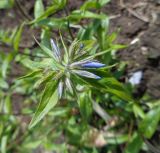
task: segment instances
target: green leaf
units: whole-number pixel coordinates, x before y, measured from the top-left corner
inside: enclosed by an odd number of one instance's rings
[[[2,9],[11,8],[14,4],[14,0],[0,0],[0,9]]]
[[[38,22],[35,23],[39,26],[46,26],[51,28],[55,28],[60,29],[58,28],[62,29],[66,29],[67,27],[67,23],[66,19],[62,18],[52,18],[54,17],[50,18],[43,19]]]
[[[108,49],[110,48],[105,46],[106,39],[105,41],[107,30],[108,32],[109,22],[109,17],[107,16],[103,19],[98,19],[94,20],[93,24],[94,30],[95,32],[96,30],[97,36],[97,37],[100,47],[102,50],[107,49]]]
[[[67,64],[69,62],[68,59],[69,61],[69,56],[67,48],[63,40],[61,33],[60,32],[60,37],[64,50],[64,60]]]
[[[55,72],[51,72],[53,71],[50,72],[43,77],[41,78],[35,83],[34,87],[37,88],[42,84],[49,82],[54,76]]]
[[[123,143],[128,141],[128,134],[121,135],[117,134],[118,135],[110,136],[106,136],[105,138],[108,144],[112,144],[116,145],[119,144],[123,144]]]
[[[82,116],[85,121],[89,121],[91,114],[93,110],[92,109],[92,103],[90,99],[89,98],[88,93],[83,93],[85,94],[81,94],[79,98],[78,105],[79,103],[80,111]]]
[[[131,95],[124,86],[124,85],[114,78],[109,72],[101,70],[96,70],[96,73],[97,75],[102,77],[102,79],[98,81],[100,84],[104,86],[106,91],[115,95],[126,101],[134,101]]]
[[[53,111],[48,113],[48,115],[52,116],[53,117],[65,117],[69,114],[67,113],[70,113],[71,109],[70,107],[65,107],[61,106],[63,107],[57,107],[53,108]]]
[[[5,113],[10,114],[12,111],[11,100],[11,96],[9,95],[8,94],[5,98],[4,108],[3,108]]]
[[[131,96],[121,83],[116,80],[116,79],[112,77],[107,77],[109,78],[103,78],[103,79],[99,81],[101,85],[102,84],[104,86],[106,91],[117,96],[122,99],[126,101],[133,101],[133,98],[132,100]]]
[[[0,147],[1,153],[7,153],[7,146],[8,136],[3,136],[1,139]]]
[[[93,73],[103,78],[98,80],[93,79],[83,78],[83,81],[88,84],[95,88],[100,89],[103,91],[107,92],[120,98],[126,101],[134,101],[131,96],[130,94],[119,81],[118,81],[108,72],[100,70],[89,70]]]
[[[42,142],[42,140],[38,140],[36,141],[32,141],[31,143],[31,141],[27,143],[26,142],[24,148],[29,149],[34,149],[38,147]]]
[[[8,84],[4,79],[0,78],[0,88],[6,89],[10,86]]]
[[[134,103],[133,106],[133,111],[136,117],[138,117],[138,116],[142,118],[143,120],[145,117],[145,112],[144,114],[143,110],[138,104]]]
[[[88,11],[87,11],[76,10],[72,12],[71,15],[68,16],[67,19],[72,20],[80,20],[84,18],[100,19],[102,19],[106,18],[106,15],[104,14],[98,14]]]
[[[0,123],[0,136],[2,139],[2,135],[4,130],[4,125],[2,121]]]
[[[139,134],[135,132],[132,137],[131,140],[127,146],[124,152],[125,153],[139,153],[140,150],[142,146],[143,142],[142,137],[141,139],[140,135],[137,135]]]
[[[36,0],[34,8],[34,14],[35,18],[37,18],[41,16],[44,12],[44,8],[42,0]]]
[[[56,13],[56,12],[64,7],[66,3],[66,0],[58,0],[54,1],[53,5],[47,8],[47,10],[37,18],[30,22],[30,24],[33,24],[40,21],[41,20],[47,17],[52,14]]]
[[[50,39],[52,38],[52,34],[50,30],[48,29],[42,29],[41,36],[41,44],[52,50],[52,54],[53,52],[53,51],[51,47],[51,44]]]
[[[19,79],[23,79],[32,78],[40,74],[41,71],[42,73],[42,70],[38,69],[39,70],[35,70],[28,74],[19,78]]]
[[[17,30],[14,36],[13,42],[12,42],[14,50],[17,51],[19,47],[19,45],[21,38],[22,32],[24,25],[24,23],[22,23],[18,29],[17,27]]]
[[[57,104],[59,97],[58,99],[57,83],[58,82],[49,82],[46,86],[43,93],[41,100],[37,109],[30,123],[29,127],[31,128],[35,126],[51,109]]]
[[[7,70],[12,59],[12,54],[8,54],[4,60],[2,66],[2,71],[1,69],[2,73],[3,78],[6,78],[7,72]]]
[[[77,35],[78,40],[89,40],[91,38],[92,34],[91,32],[92,32],[91,26],[90,28],[89,26],[84,29],[85,28],[81,27]]]
[[[141,132],[142,133],[143,133],[146,138],[151,138],[156,130],[159,122],[160,120],[160,106],[158,106],[154,108],[147,113],[145,117],[139,125],[139,129]]]
[[[47,68],[45,67],[52,68],[50,67],[55,68],[54,65],[53,59],[49,58],[44,58],[41,62],[33,61],[28,58],[25,58],[20,61],[25,67],[26,67],[34,71],[35,69],[38,70],[36,69]]]
[[[89,0],[87,1],[82,5],[80,9],[83,10],[94,9],[92,8],[96,9],[99,9],[100,7],[100,5],[97,0]]]

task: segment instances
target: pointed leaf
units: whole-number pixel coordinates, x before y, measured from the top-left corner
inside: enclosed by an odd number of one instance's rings
[[[35,18],[37,18],[41,16],[44,12],[44,6],[42,0],[36,0],[34,8],[34,14]]]
[[[38,75],[39,75],[42,70],[38,69],[39,70],[35,70],[28,74],[17,79],[25,79],[34,77]]]
[[[89,94],[88,93],[84,93],[82,94],[81,94],[78,100],[80,100],[78,102],[80,110],[80,112],[82,116],[85,121],[89,121],[90,120],[93,109],[92,107],[92,103],[89,97]]]
[[[55,74],[55,72],[51,72],[53,71],[49,72],[44,76],[37,81],[34,85],[34,88],[38,88],[40,85],[48,82],[51,81],[51,78],[52,80]]]
[[[57,82],[49,82],[46,86],[46,88],[45,88],[40,102],[35,114],[34,115],[29,126],[31,128],[35,126],[40,120],[42,120],[43,117],[56,105],[58,101],[58,95],[57,86]]]
[[[2,66],[1,70],[3,78],[6,78],[7,72],[7,70],[10,65],[10,63],[13,57],[12,54],[8,54],[4,60],[2,64]]]
[[[58,1],[54,2],[54,4],[48,7],[46,11],[42,12],[44,13],[42,14],[37,18],[30,22],[30,24],[32,24],[36,23],[45,18],[52,14],[56,13],[56,12],[64,7],[66,3],[66,0],[62,0],[60,1],[56,2]]]
[[[139,134],[135,132],[132,137],[131,140],[125,150],[124,153],[139,153],[140,150],[142,146],[143,142],[143,141]]]
[[[72,70],[72,72],[84,77],[89,78],[98,79],[102,78],[90,72],[82,70]]]
[[[14,50],[17,51],[19,47],[19,45],[21,38],[22,32],[24,25],[24,23],[22,23],[19,28],[18,28],[16,32],[12,43],[13,43]]]
[[[139,130],[143,133],[146,138],[151,138],[156,130],[159,122],[160,120],[160,106],[159,106],[157,107],[156,107],[149,111],[144,119],[139,125]]]

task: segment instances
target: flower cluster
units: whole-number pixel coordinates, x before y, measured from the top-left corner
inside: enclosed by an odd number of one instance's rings
[[[105,64],[103,64],[97,61],[90,57],[87,57],[83,59],[81,59],[82,55],[86,54],[85,53],[85,51],[83,49],[83,45],[81,44],[79,45],[79,49],[77,50],[76,51],[74,47],[77,43],[78,42],[73,42],[73,43],[69,49],[66,48],[62,39],[62,43],[64,48],[64,52],[61,51],[58,46],[54,41],[52,38],[50,41],[52,50],[53,52],[53,57],[57,64],[58,65],[59,65],[56,77],[55,78],[59,80],[58,89],[59,95],[61,98],[63,91],[63,87],[66,86],[71,92],[73,91],[72,86],[73,88],[73,85],[70,79],[70,76],[73,75],[77,75],[88,78],[97,79],[101,79],[101,77],[95,74],[88,71],[88,69],[92,69],[105,67]]]

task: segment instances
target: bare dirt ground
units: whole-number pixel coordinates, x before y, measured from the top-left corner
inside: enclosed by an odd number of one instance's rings
[[[132,72],[138,71],[139,70],[143,71],[143,80],[137,89],[138,96],[142,96],[145,91],[149,94],[154,98],[160,98],[160,59],[160,4],[160,0],[122,0],[116,1],[118,0],[113,0],[105,7],[104,11],[111,16],[110,31],[114,31],[118,28],[120,28],[120,33],[118,38],[118,42],[131,45],[128,48],[120,52],[119,53],[119,57],[123,60],[128,62],[128,65],[126,74],[128,75]]]

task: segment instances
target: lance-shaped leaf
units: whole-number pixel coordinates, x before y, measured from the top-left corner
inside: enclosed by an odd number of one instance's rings
[[[64,60],[67,64],[68,63],[70,59],[69,58],[69,54],[66,46],[63,40],[61,33],[60,32],[60,37],[64,50]]]
[[[39,43],[35,37],[34,38],[36,42],[40,47],[49,57],[54,58],[55,58],[51,50],[49,49],[45,46]]]
[[[54,63],[54,59],[52,58],[45,58],[41,61],[33,61],[27,58],[25,58],[20,61],[25,67],[26,67],[34,71],[36,69],[43,69],[47,67],[47,68],[51,68],[55,70],[57,70],[57,68],[55,64]]]
[[[93,110],[92,105],[92,103],[89,97],[90,94],[87,92],[85,93],[83,93],[79,95],[78,102],[80,110],[80,112],[82,116],[82,117],[85,121],[89,121],[91,119],[91,115]]]
[[[32,119],[29,127],[31,128],[35,126],[50,110],[57,104],[59,97],[58,99],[57,83],[58,82],[49,82],[46,86],[43,93],[41,100],[35,114],[34,115]]]
[[[124,151],[124,153],[139,153],[141,148],[143,144],[143,140],[140,135],[136,132],[135,131],[130,141]]]
[[[54,77],[55,73],[56,72],[52,72],[52,71],[46,74],[46,75],[42,77],[38,80],[36,82],[34,85],[34,88],[38,88],[41,84],[44,84],[50,81],[52,81],[50,80]]]
[[[14,36],[13,40],[12,44],[13,42],[13,47],[15,51],[18,51],[20,40],[21,42],[21,37],[24,25],[24,23],[22,23],[18,29],[17,27],[17,30]]]
[[[42,0],[36,0],[34,8],[34,14],[35,18],[37,18],[41,16],[44,12],[44,6]]]
[[[145,137],[150,139],[153,135],[157,128],[158,124],[160,120],[160,106],[159,106],[157,107],[156,107],[151,110],[147,113],[145,117],[139,125],[139,130],[143,133]]]
[[[41,76],[42,69],[41,71],[41,69],[37,69],[28,74],[17,79],[23,79],[32,78],[37,76]]]
[[[48,7],[40,16],[29,23],[29,24],[33,24],[38,22],[42,20],[43,19],[44,19],[50,15],[53,14],[64,7],[66,3],[66,0],[57,0],[59,1],[54,1],[54,4]]]
[[[101,77],[94,74],[90,72],[82,70],[72,70],[72,72],[84,77],[89,78],[97,79],[101,79]]]

